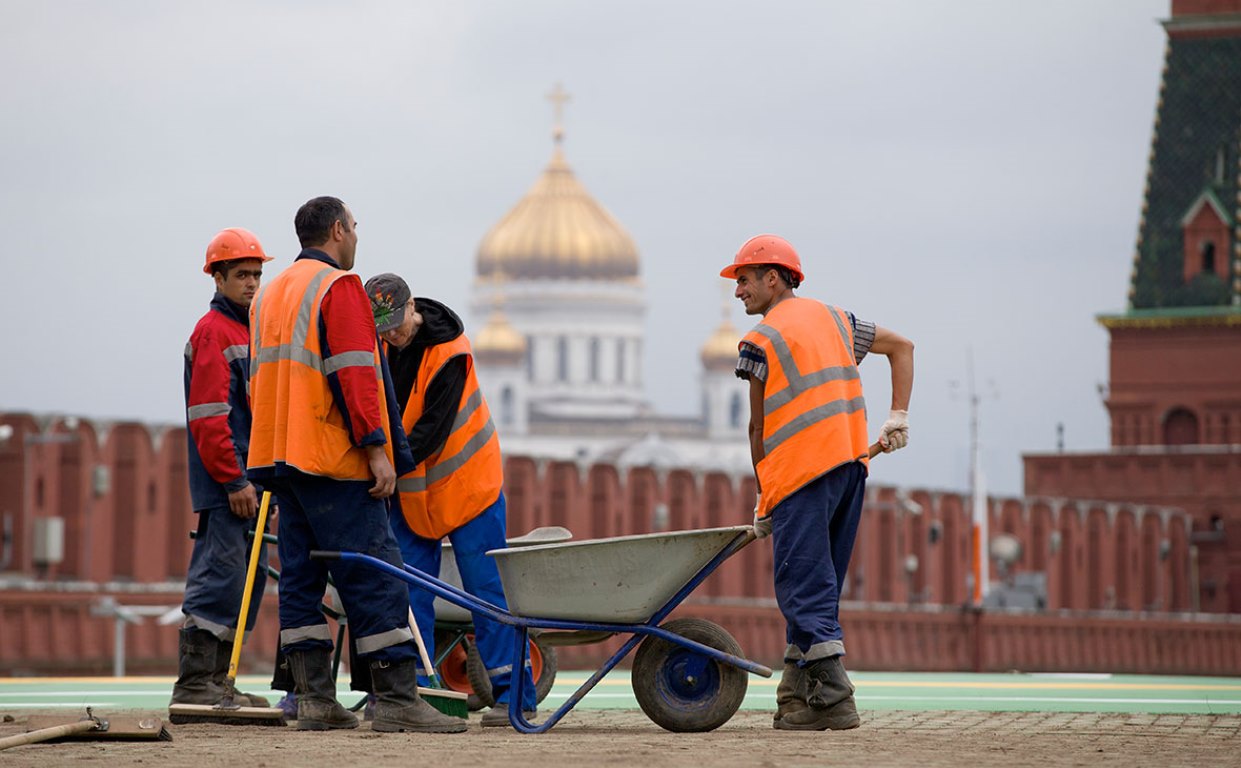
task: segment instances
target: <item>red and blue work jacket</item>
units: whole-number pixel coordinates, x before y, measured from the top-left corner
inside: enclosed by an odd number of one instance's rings
[[[184,380],[187,411],[188,455],[188,473],[192,504],[194,511],[228,505],[227,494],[244,488],[247,483],[245,472],[251,425],[251,413],[247,389],[249,377],[249,319],[245,309],[228,301],[221,293],[216,293],[207,312],[197,324],[185,349]]]

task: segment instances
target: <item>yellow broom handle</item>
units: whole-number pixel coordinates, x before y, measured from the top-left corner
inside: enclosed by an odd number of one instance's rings
[[[270,499],[270,491],[264,491],[259,509],[243,594],[241,606],[228,672],[229,680],[235,682],[239,664],[239,660],[254,583],[261,550],[264,544],[263,538]]]

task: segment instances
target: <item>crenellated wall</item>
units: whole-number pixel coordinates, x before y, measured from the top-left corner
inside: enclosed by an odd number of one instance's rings
[[[976,613],[964,607],[970,593],[970,515],[966,497],[952,492],[870,485],[845,595],[844,621],[853,665],[875,669],[1033,668],[1081,669],[1087,657],[1116,670],[1241,672],[1235,653],[1209,648],[1191,664],[1182,653],[1123,657],[1137,643],[1201,643],[1207,618],[1188,620],[1193,574],[1189,519],[1177,509],[1123,503],[1041,498],[993,498],[989,502],[991,535],[1010,534],[1022,544],[1020,556],[1004,569],[991,562],[991,583],[996,589],[1030,574],[1044,574],[1046,590],[1041,611]],[[176,605],[190,550],[189,532],[195,524],[185,484],[185,429],[11,413],[0,415],[10,434],[0,442],[0,518],[12,535],[2,576],[21,586],[0,592],[0,672],[107,671],[112,655],[113,620],[92,614],[90,606],[110,594],[123,604]],[[578,539],[749,523],[755,492],[753,477],[675,469],[573,463],[509,456],[504,464],[511,536],[545,525],[566,526]],[[681,611],[713,617],[735,632],[748,654],[776,662],[784,645],[782,621],[773,599],[771,546],[760,541],[737,554],[697,590]],[[171,671],[176,659],[176,627],[147,619],[127,631],[128,666],[135,671]],[[247,655],[246,668],[270,668],[278,628],[272,589]],[[33,549],[36,520],[53,515],[64,520],[64,560],[55,564],[36,564]],[[1241,647],[1241,623],[1209,624],[1211,641]],[[590,662],[610,646],[566,649],[566,662]],[[1087,645],[1114,638],[1118,651],[1083,657]],[[1131,660],[1150,656],[1148,669]]]

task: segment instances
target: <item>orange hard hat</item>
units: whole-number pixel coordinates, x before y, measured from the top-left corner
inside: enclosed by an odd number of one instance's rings
[[[747,266],[772,265],[785,267],[795,276],[798,282],[804,281],[800,258],[791,244],[779,236],[765,234],[753,237],[740,248],[735,257],[733,263],[720,272],[721,277],[735,279],[739,269]]]
[[[272,260],[265,252],[257,237],[246,229],[233,227],[222,230],[215,235],[207,248],[205,265],[203,269],[204,273],[210,274],[212,265],[216,263],[244,259],[259,259],[264,262]]]

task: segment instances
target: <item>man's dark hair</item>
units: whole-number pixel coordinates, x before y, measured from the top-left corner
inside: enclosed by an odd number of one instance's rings
[[[227,279],[232,270],[237,266],[240,260],[217,261],[211,264],[211,275],[219,274],[222,278]]]
[[[295,216],[295,228],[300,244],[304,248],[322,245],[328,241],[332,227],[338,219],[347,228],[348,223],[343,202],[336,197],[325,196],[312,199],[299,208]]]
[[[799,287],[800,282],[789,269],[783,266],[770,264],[755,265],[757,276],[761,278],[769,271],[775,270],[778,277],[784,281],[790,289],[795,289]]]

